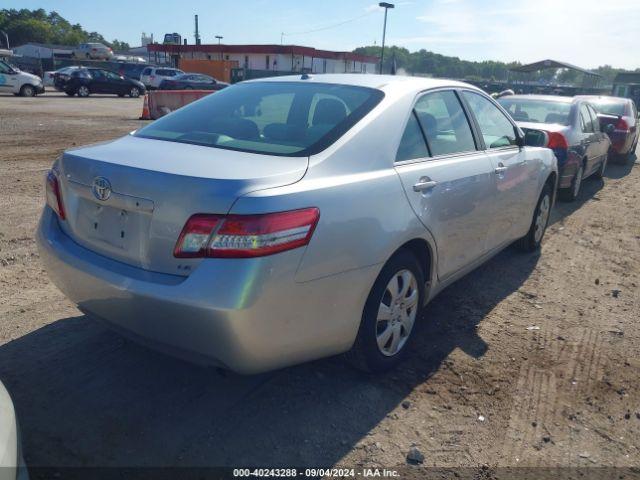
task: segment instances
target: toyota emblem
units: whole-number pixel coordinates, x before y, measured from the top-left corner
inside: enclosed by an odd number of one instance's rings
[[[92,190],[94,195],[98,200],[105,201],[110,197],[112,190],[110,182],[106,178],[102,177],[96,177],[93,182]]]

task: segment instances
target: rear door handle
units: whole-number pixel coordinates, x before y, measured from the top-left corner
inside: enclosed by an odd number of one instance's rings
[[[430,180],[431,179],[420,179],[420,181],[413,186],[413,190],[416,192],[421,192],[429,190],[433,188],[437,185],[438,182]]]
[[[494,169],[495,174],[502,174],[507,171],[508,167],[504,166],[499,166]]]

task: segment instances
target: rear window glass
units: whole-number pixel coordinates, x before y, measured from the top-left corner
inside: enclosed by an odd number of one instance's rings
[[[608,101],[590,101],[590,104],[595,108],[598,113],[609,115],[622,116],[628,115],[629,113],[627,109],[627,102],[621,101],[622,102]]]
[[[571,104],[569,103],[530,99],[505,97],[497,100],[511,115],[514,120],[518,122],[523,122],[553,124],[569,125],[569,118],[571,110]]]
[[[285,82],[254,82],[239,84],[203,98],[139,130],[135,135],[140,137],[186,143],[258,153],[288,156],[306,156],[319,152],[334,142],[373,108],[385,95],[376,89],[353,86],[313,83]]]

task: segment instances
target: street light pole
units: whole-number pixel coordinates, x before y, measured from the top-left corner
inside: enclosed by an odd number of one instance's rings
[[[384,2],[379,2],[379,6],[385,9],[384,18],[383,33],[381,50],[380,61],[380,74],[384,73],[383,72],[383,66],[384,52],[386,32],[387,16],[388,9],[392,9],[395,8],[395,5],[390,3]]]
[[[218,39],[218,43],[219,47],[221,44],[221,40],[225,37],[218,35],[216,35],[215,38]],[[222,52],[220,49],[220,57],[221,61],[223,59]]]

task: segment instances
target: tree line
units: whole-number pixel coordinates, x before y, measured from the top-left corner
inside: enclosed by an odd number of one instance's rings
[[[457,57],[442,55],[423,49],[413,52],[403,47],[392,46],[385,48],[383,71],[386,73],[391,71],[394,65],[396,69],[402,69],[411,75],[427,75],[435,77],[471,80],[502,81],[508,80],[508,70],[523,65],[519,62],[481,61],[473,61],[463,60]],[[582,74],[573,70],[564,70],[556,71],[552,69],[533,73],[528,75],[519,74],[518,79],[525,80],[543,80],[569,84],[579,82]],[[596,73],[603,75],[603,84],[611,84],[617,73],[628,71],[623,69],[615,68],[609,65],[604,65],[592,70]],[[381,52],[381,46],[366,46],[354,49],[354,53],[379,57]],[[640,72],[638,67],[635,72]]]
[[[83,29],[80,24],[73,24],[54,11],[48,13],[43,9],[30,10],[26,9],[1,9],[0,14],[0,29],[8,35],[10,44],[12,47],[24,44],[29,42],[75,46],[81,43],[90,42],[99,42],[109,46],[115,51],[121,51],[130,49],[129,44],[118,40],[108,41],[98,32],[89,32]],[[4,36],[0,35],[0,48],[6,48]]]

